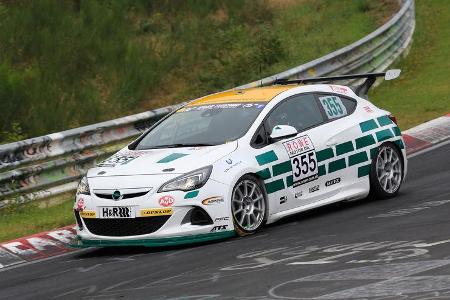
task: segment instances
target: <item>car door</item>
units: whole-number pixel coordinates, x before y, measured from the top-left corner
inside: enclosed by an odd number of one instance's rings
[[[266,146],[262,147],[266,153],[270,150],[276,155],[277,159],[268,164],[264,170],[265,186],[271,202],[277,202],[277,208],[274,212],[286,210],[305,205],[320,198],[323,191],[318,183],[324,169],[318,162],[317,152],[325,148],[325,144],[330,137],[330,133],[320,130],[320,125],[328,121],[324,112],[314,94],[309,93],[296,95],[288,98],[281,102],[268,113],[263,125],[266,136],[270,134],[277,125],[288,125],[296,128],[298,132],[297,136],[273,142],[268,141]]]
[[[317,93],[316,96],[319,103],[325,114],[326,122],[320,126],[320,132],[327,132],[324,148],[317,153],[318,157],[319,165],[323,165],[324,172],[322,185],[324,190],[332,194],[335,194],[345,189],[350,194],[357,191],[352,191],[349,187],[358,182],[358,168],[364,165],[370,164],[370,153],[363,150],[359,150],[363,145],[358,142],[358,138],[362,136],[359,124],[353,114],[357,105],[357,101],[349,97],[338,94],[326,93]]]

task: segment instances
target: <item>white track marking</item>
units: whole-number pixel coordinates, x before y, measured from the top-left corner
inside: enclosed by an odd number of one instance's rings
[[[438,242],[430,243],[423,243],[415,244],[414,246],[419,248],[426,247],[430,247],[443,244],[448,243],[450,243],[450,239],[446,239],[448,240],[443,240]]]

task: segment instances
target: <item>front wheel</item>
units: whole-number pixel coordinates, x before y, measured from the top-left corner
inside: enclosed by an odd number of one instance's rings
[[[231,203],[231,208],[233,217],[234,227],[237,234],[241,236],[252,234],[258,230],[263,224],[265,220],[266,210],[266,198],[264,190],[259,180],[251,175],[245,175],[240,178],[233,189]]]
[[[370,176],[371,192],[376,198],[381,199],[389,198],[395,196],[399,190],[403,180],[403,162],[399,150],[391,143],[386,143],[381,145],[375,159],[374,159],[372,163]]]

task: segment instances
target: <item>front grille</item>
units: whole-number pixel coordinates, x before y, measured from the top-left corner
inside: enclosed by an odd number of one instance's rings
[[[122,199],[126,199],[130,198],[139,197],[144,195],[148,193],[148,191],[144,192],[140,192],[134,193],[123,194],[123,195]],[[95,193],[96,196],[100,198],[109,199],[113,200],[112,196],[112,193],[107,194],[101,193]]]
[[[96,235],[105,236],[129,236],[149,234],[154,232],[161,228],[170,217],[171,216],[156,216],[152,217],[143,217],[124,219],[109,219],[87,218],[82,218],[88,230],[92,233]]]

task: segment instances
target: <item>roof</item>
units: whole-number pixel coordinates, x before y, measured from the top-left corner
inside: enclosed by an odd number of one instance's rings
[[[232,103],[255,102],[268,102],[276,96],[281,93],[294,87],[296,87],[299,85],[276,85],[274,86],[260,87],[252,88],[241,90],[231,90],[210,95],[201,98],[191,102],[186,106],[196,106],[213,104]]]

